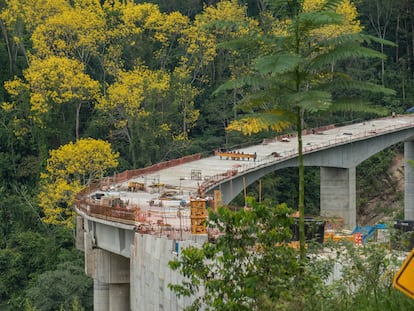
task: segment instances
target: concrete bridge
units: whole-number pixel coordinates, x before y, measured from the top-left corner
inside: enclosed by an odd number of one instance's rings
[[[168,288],[168,283],[179,283],[183,277],[168,269],[168,262],[180,254],[180,250],[190,245],[198,245],[206,240],[206,235],[192,235],[189,229],[188,215],[181,203],[191,197],[202,195],[213,196],[214,190],[220,190],[222,203],[227,204],[247,186],[269,173],[288,167],[297,167],[297,142],[295,137],[287,135],[265,140],[262,144],[231,151],[236,156],[220,157],[220,153],[203,159],[198,155],[155,165],[149,168],[125,172],[115,176],[100,188],[89,189],[79,195],[76,202],[77,218],[77,247],[85,252],[85,271],[94,281],[94,310],[105,311],[120,310],[181,310],[191,302],[175,296]],[[353,228],[356,223],[355,174],[357,165],[382,150],[400,142],[404,142],[405,158],[405,195],[404,216],[406,220],[414,220],[414,173],[407,160],[414,159],[414,115],[403,115],[339,127],[330,126],[309,131],[303,137],[304,162],[306,166],[319,166],[321,171],[321,215],[343,217],[348,228]],[[117,197],[117,201],[111,201],[107,204],[97,203],[90,196],[100,191]],[[128,191],[130,182],[138,183],[143,186],[144,191]],[[161,202],[161,197],[167,194],[172,196]],[[236,154],[251,155],[255,157],[243,157]]]
[[[364,161],[379,152],[397,143],[404,142],[405,162],[405,179],[404,216],[406,220],[414,220],[414,173],[411,165],[406,164],[408,159],[414,160],[414,146],[413,142],[414,136],[413,120],[407,116],[406,120],[391,118],[356,124],[344,127],[330,129],[313,134],[303,136],[304,154],[304,166],[320,167],[320,208],[321,216],[338,216],[344,219],[346,227],[352,230],[356,225],[356,167]],[[263,165],[241,169],[241,172],[228,179],[224,179],[211,185],[206,184],[206,192],[210,192],[215,189],[221,190],[223,202],[227,204],[246,187],[269,173],[288,167],[296,167],[298,163],[298,153],[296,148],[289,151],[278,151],[280,157]],[[260,148],[256,146],[244,149],[247,152]],[[292,144],[297,144],[296,139],[292,138]],[[269,149],[269,146],[259,146],[264,149]]]

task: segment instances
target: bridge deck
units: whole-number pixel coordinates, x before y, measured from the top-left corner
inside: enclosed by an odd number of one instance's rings
[[[114,206],[136,211],[135,222],[163,226],[167,225],[178,228],[189,228],[189,209],[187,204],[190,198],[200,195],[200,189],[207,189],[219,181],[241,173],[246,170],[277,161],[282,161],[297,156],[297,137],[284,135],[264,140],[263,144],[232,150],[232,154],[254,155],[254,161],[248,161],[242,157],[224,157],[216,152],[216,155],[185,163],[175,165],[161,169],[153,170],[130,179],[110,184],[101,192],[107,196],[118,196],[121,200],[122,204]],[[303,135],[303,149],[304,153],[314,152],[341,144],[374,136],[396,131],[414,126],[414,115],[410,114],[373,120],[339,127],[329,126],[309,131]],[[131,181],[144,185],[143,189],[132,191],[127,191]],[[91,192],[79,202],[78,208],[87,211],[85,198],[90,199]],[[127,213],[129,223],[131,220],[131,214]],[[95,211],[100,210],[95,208],[94,215],[99,215]]]

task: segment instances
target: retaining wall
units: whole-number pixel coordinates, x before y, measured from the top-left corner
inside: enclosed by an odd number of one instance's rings
[[[136,311],[180,311],[191,304],[190,298],[179,298],[169,289],[168,284],[178,284],[182,282],[184,278],[179,272],[170,270],[168,263],[177,257],[182,249],[191,246],[201,246],[206,237],[202,236],[195,237],[189,240],[181,241],[170,240],[165,237],[159,237],[151,235],[135,233],[134,245],[131,250],[131,279],[131,310]]]

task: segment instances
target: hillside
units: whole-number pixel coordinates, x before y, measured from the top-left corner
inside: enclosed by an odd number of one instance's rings
[[[394,157],[391,165],[382,180],[383,188],[378,188],[376,192],[371,194],[369,200],[365,205],[358,209],[358,214],[357,221],[359,225],[373,225],[379,222],[386,222],[394,219],[403,217],[404,201],[403,202],[404,188],[404,155],[401,152]]]

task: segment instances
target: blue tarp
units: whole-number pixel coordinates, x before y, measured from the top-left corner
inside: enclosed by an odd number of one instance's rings
[[[374,236],[375,231],[376,227],[374,226],[358,226],[353,230],[352,234],[354,234],[358,232],[361,233],[363,239],[363,243],[366,243],[368,240],[373,238]]]
[[[376,227],[378,229],[387,229],[387,228],[386,224],[377,224]]]
[[[414,112],[414,106],[412,106],[412,107],[406,110],[406,112],[410,113]]]

